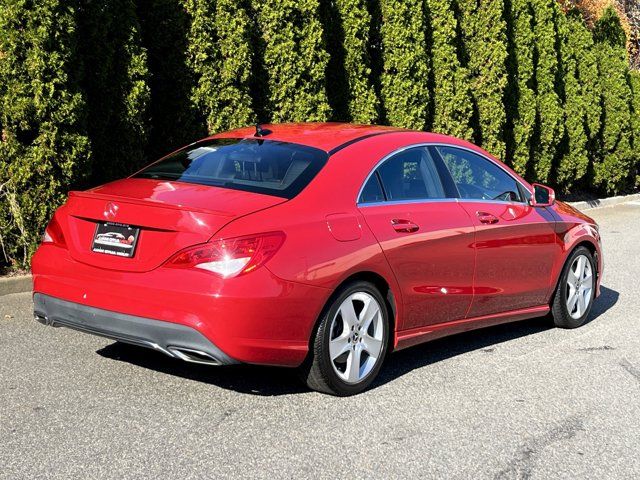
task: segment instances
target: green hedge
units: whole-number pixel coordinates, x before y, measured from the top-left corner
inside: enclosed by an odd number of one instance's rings
[[[632,129],[634,133],[633,137],[633,152],[640,152],[640,126],[640,72],[636,71],[631,71],[631,81],[630,83],[632,91]],[[636,157],[634,160],[634,164],[632,168],[631,175],[635,175],[635,185],[640,187],[640,163]]]
[[[430,65],[425,34],[426,19],[422,0],[380,0],[382,20],[380,28],[380,36],[382,41],[381,50],[383,69],[381,76],[381,89],[382,119],[394,126],[421,130],[429,127],[429,104],[432,100],[429,85]]]
[[[91,164],[91,183],[99,184],[104,179],[115,178],[130,170],[132,159],[138,167],[144,158],[150,130],[150,98],[148,57],[146,48],[141,44],[140,27],[136,17],[135,3],[131,0],[111,0],[107,2],[78,2],[76,20],[79,63],[83,70],[79,81],[85,99],[86,127],[90,141],[93,158]],[[80,172],[80,164],[75,169]]]
[[[330,110],[326,93],[324,78],[329,56],[324,47],[323,30],[317,0],[274,0],[267,2],[256,0],[253,10],[257,12],[257,25],[264,41],[263,60],[267,76],[267,108],[270,120],[274,122],[299,121],[323,121],[329,118]]]
[[[329,58],[325,78],[328,99],[332,112],[331,119],[367,124],[376,122],[379,114],[379,101],[372,82],[372,70],[371,59],[368,48],[371,43],[370,36],[372,17],[368,9],[366,0],[337,0],[321,2],[321,10],[324,24],[325,42]]]
[[[463,48],[465,52],[464,65],[468,67],[471,79],[472,101],[474,112],[474,140],[499,158],[505,158],[506,148],[504,140],[504,131],[506,124],[506,115],[504,104],[505,91],[507,84],[506,60],[508,56],[506,34],[505,6],[503,2],[492,0],[459,0]]]
[[[564,194],[581,191],[612,195],[640,187],[640,73],[629,71],[624,32],[614,9],[607,9],[591,30],[576,11],[563,12],[556,0],[203,0],[0,0],[0,262],[16,267],[26,266],[48,219],[70,189],[84,188],[127,175],[152,159],[206,134],[259,121],[348,121],[386,124],[446,133],[475,141],[514,167],[529,180],[547,182]]]
[[[601,154],[594,162],[594,184],[608,191],[616,192],[623,189],[628,183],[630,174],[638,165],[638,151],[633,151],[632,108],[632,94],[627,54],[625,48],[626,39],[615,10],[608,8],[597,22],[594,31],[596,55],[599,69],[601,86],[600,90],[603,122],[600,130]],[[640,132],[635,133],[640,137]]]
[[[0,153],[0,245],[5,261],[14,265],[26,265],[54,208],[62,202],[68,189],[88,177],[92,165],[93,155],[87,129],[87,103],[79,82],[83,67],[78,55],[77,26],[78,7],[61,0],[41,0],[37,2],[21,1],[3,1],[0,7],[0,126],[1,132]]]
[[[208,0],[186,0],[186,8],[192,20],[189,35],[189,64],[197,79],[197,85],[194,89],[192,98],[199,111],[205,114],[208,131],[219,131],[244,126],[255,121],[250,90],[252,51],[250,47],[251,25],[249,17],[245,9],[238,7],[237,2],[228,0],[219,0],[214,3]]]
[[[473,140],[473,101],[469,71],[463,64],[467,62],[466,55],[461,47],[463,44],[460,33],[460,28],[456,13],[452,10],[449,0],[428,0],[427,4],[432,21],[428,41],[432,46],[433,90],[433,124],[431,129],[436,132],[444,132],[468,140]]]
[[[512,0],[511,9],[507,13],[507,46],[508,50],[507,65],[509,76],[509,81],[505,97],[506,123],[506,161],[521,175],[533,178],[532,167],[532,137],[536,120],[535,64],[534,60],[535,36],[534,38],[532,7],[529,0]]]
[[[564,128],[562,140],[559,146],[559,159],[555,181],[567,190],[584,179],[588,172],[591,154],[595,149],[601,122],[601,112],[599,94],[600,90],[597,61],[592,35],[586,27],[579,12],[573,9],[566,17],[559,15],[559,30],[561,42],[559,51],[560,67],[564,81],[564,89],[562,96],[564,111]]]

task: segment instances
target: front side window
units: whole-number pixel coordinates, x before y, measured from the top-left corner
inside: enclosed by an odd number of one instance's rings
[[[494,200],[505,201],[514,201],[519,202],[523,201],[517,181],[506,172],[492,162],[479,155],[472,152],[454,147],[434,147],[441,156],[451,175],[461,198],[468,199]]]
[[[213,139],[199,142],[170,155],[135,174],[135,178],[162,179],[200,184],[265,194],[288,198],[292,198],[305,188],[326,163],[328,156],[326,152],[315,148],[291,143],[258,139]]]
[[[414,148],[399,153],[388,160],[378,168],[377,173],[381,181],[387,201],[432,199],[447,198],[435,163],[431,156],[425,148]]]

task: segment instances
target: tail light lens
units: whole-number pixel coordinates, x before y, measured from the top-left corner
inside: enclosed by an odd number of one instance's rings
[[[57,220],[55,215],[54,215],[47,226],[44,233],[42,237],[42,243],[47,244],[54,244],[59,246],[66,247],[66,242],[60,225]]]
[[[178,253],[165,264],[166,267],[187,269],[194,268],[206,270],[226,278],[238,276],[256,269],[268,261],[278,250],[284,242],[285,236],[284,232],[271,232],[261,234],[225,239],[221,239],[193,247]]]

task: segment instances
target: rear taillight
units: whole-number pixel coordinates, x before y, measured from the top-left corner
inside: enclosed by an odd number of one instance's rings
[[[55,214],[49,223],[46,228],[44,233],[42,237],[42,243],[49,244],[54,244],[59,246],[66,247],[66,242],[60,225],[56,219]]]
[[[283,232],[271,232],[261,234],[218,240],[192,247],[177,254],[164,265],[171,268],[196,268],[206,270],[226,278],[242,275],[256,269],[265,263],[274,255],[284,242],[285,236]]]

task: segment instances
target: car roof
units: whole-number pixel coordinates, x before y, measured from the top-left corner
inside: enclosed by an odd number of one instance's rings
[[[437,133],[404,129],[396,127],[332,122],[316,123],[308,122],[304,123],[261,124],[261,128],[269,133],[261,137],[256,137],[256,126],[244,127],[212,135],[207,139],[224,138],[258,138],[299,144],[320,149],[331,155],[352,144],[368,138],[386,134],[397,134],[389,137],[395,137],[392,142],[397,144],[399,140],[398,135],[409,145],[413,143],[428,144],[443,144],[465,148],[476,152],[498,163],[499,167],[505,170],[517,179],[530,190],[530,184],[503,162],[471,142],[452,136]]]
[[[299,123],[265,124],[260,125],[263,131],[270,131],[267,135],[260,137],[255,136],[256,130],[255,126],[239,128],[214,135],[208,138],[263,138],[267,140],[273,140],[301,144],[320,149],[332,153],[336,150],[362,139],[381,134],[402,131],[407,131],[396,127],[363,125],[333,122],[325,123]]]

